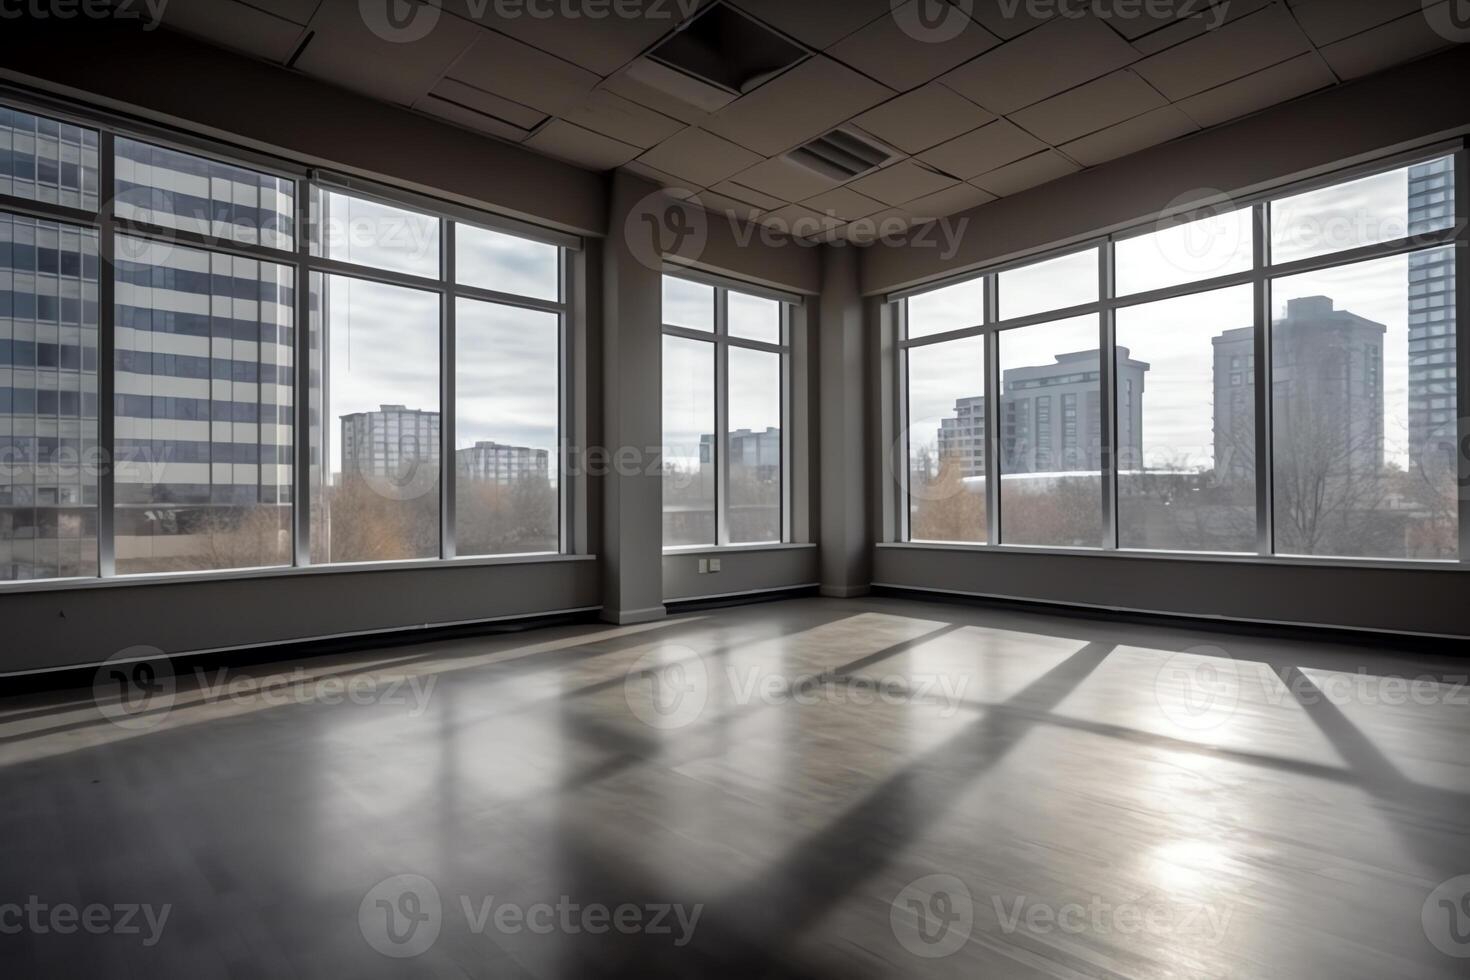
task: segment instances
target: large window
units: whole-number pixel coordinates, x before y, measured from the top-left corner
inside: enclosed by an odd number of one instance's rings
[[[265,162],[234,161],[115,131],[0,107],[0,488],[0,581],[210,571],[315,564],[556,553],[564,542],[564,366],[566,237],[469,215],[467,223],[421,203],[331,186]]]
[[[1431,156],[1208,214],[1163,220],[1145,230],[902,298],[900,347],[909,466],[903,472],[907,540],[1119,550],[1402,560],[1460,561],[1466,437],[1457,365],[1455,182],[1461,156]]]
[[[663,281],[663,541],[666,548],[775,543],[785,540],[787,427],[785,419],[789,308],[776,300],[666,275]]]

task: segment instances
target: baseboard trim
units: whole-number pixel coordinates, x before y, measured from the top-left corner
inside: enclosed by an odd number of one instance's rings
[[[865,596],[871,594],[873,587],[869,585],[853,586],[824,585],[819,586],[819,594],[824,597],[833,598],[852,598]]]
[[[751,590],[714,595],[667,600],[666,607],[670,614],[773,601],[811,597],[818,594],[818,587],[816,583],[802,585]]]
[[[601,618],[605,621],[618,625],[632,625],[656,621],[664,618],[667,614],[666,606],[660,606],[629,610],[612,610],[604,607]]]
[[[1356,644],[1381,644],[1386,637],[1438,650],[1447,648],[1463,657],[1468,637],[1446,634],[1237,617],[1215,614],[1170,612],[1133,607],[1110,606],[1076,601],[1049,600],[1010,595],[881,583],[873,583],[873,595],[922,601],[976,604],[1078,616],[1155,624],[1167,623],[1185,628],[1275,636],[1287,631],[1319,638],[1327,637]]]

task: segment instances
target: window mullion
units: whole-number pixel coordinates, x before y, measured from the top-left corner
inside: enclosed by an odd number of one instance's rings
[[[1099,438],[1103,549],[1116,550],[1119,545],[1117,505],[1120,461],[1118,452],[1116,315],[1113,299],[1115,289],[1114,268],[1114,245],[1110,242],[1099,248],[1099,295],[1104,303],[1099,318],[1100,355]]]
[[[455,223],[442,218],[439,222],[440,234],[441,277],[448,287],[440,297],[440,390],[441,400],[440,423],[440,500],[441,557],[447,560],[456,557],[456,411],[456,299],[453,285],[455,277]]]
[[[115,198],[115,164],[112,133],[102,129],[98,134],[98,272],[97,429],[99,457],[103,462],[97,474],[97,549],[99,578],[111,578],[116,574],[115,523],[116,479],[117,464],[115,410],[116,291],[114,202]]]
[[[716,371],[715,384],[716,427],[714,471],[715,475],[714,487],[716,519],[716,545],[723,546],[730,544],[729,515],[729,386],[728,295],[726,289],[718,288],[715,292]]]
[[[313,225],[311,220],[312,192],[309,181],[302,177],[295,182],[296,204],[293,337],[295,390],[293,396],[295,427],[293,442],[295,464],[292,473],[293,523],[293,563],[300,568],[312,564],[311,544],[311,466],[312,450],[311,427],[312,330],[310,250]],[[326,459],[321,460],[322,479],[326,479]],[[320,367],[323,379],[328,366],[323,362]],[[318,424],[326,425],[323,417]]]
[[[1253,337],[1255,362],[1254,378],[1256,510],[1256,544],[1258,554],[1266,558],[1274,553],[1273,476],[1274,460],[1273,456],[1271,335],[1272,321],[1270,280],[1266,271],[1270,258],[1271,221],[1269,204],[1261,203],[1254,206],[1254,262],[1257,275],[1254,285],[1255,332]]]
[[[1470,561],[1470,343],[1466,342],[1464,327],[1466,310],[1470,310],[1470,154],[1463,148],[1454,155],[1454,183],[1456,199],[1456,236],[1454,266],[1456,280],[1454,304],[1457,382],[1457,480],[1459,561],[1463,564]]]
[[[987,537],[989,545],[996,546],[1001,544],[1000,425],[1001,401],[1001,377],[999,361],[999,331],[992,330],[985,335],[985,353],[984,360],[986,403],[984,422],[987,522]],[[999,300],[997,275],[986,275],[985,298],[987,324],[993,324],[998,318]]]

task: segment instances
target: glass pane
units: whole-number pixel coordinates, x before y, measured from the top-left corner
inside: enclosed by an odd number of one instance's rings
[[[1254,222],[1252,209],[1246,208],[1186,223],[1170,225],[1152,233],[1118,241],[1115,253],[1117,295],[1124,296],[1249,271],[1254,264]]]
[[[1254,353],[1254,289],[1248,285],[1118,310],[1116,325],[1117,347],[1118,519],[1119,547],[1178,551],[1249,552],[1256,551]]]
[[[988,539],[985,476],[985,433],[984,338],[977,336],[908,350],[908,442],[910,538],[915,541],[984,542]]]
[[[456,245],[456,281],[466,285],[556,302],[560,298],[560,249],[555,246],[461,223],[455,225]]]
[[[0,581],[97,575],[98,378],[97,238],[94,231],[0,213]]]
[[[1454,168],[1452,156],[1434,161],[1354,180],[1272,202],[1272,262],[1283,263],[1451,228],[1455,220]]]
[[[457,302],[456,337],[456,552],[461,556],[554,552],[559,549],[558,468],[560,318],[555,314],[462,299]]]
[[[376,201],[314,186],[313,191],[311,255],[378,269],[436,279],[440,278],[439,218]]]
[[[913,339],[954,330],[981,325],[985,322],[984,278],[976,278],[939,289],[909,297],[907,301],[907,338]]]
[[[664,275],[662,292],[663,324],[710,332],[714,331],[715,316],[714,301],[715,291],[713,287]]]
[[[729,539],[731,543],[762,543],[782,540],[782,469],[781,354],[731,347],[728,352],[729,417],[728,450],[728,503]]]
[[[1099,298],[1099,253],[1096,248],[1000,273],[998,277],[1000,316],[1003,321],[1097,302]]]
[[[284,249],[294,248],[295,185],[293,181],[182,152],[118,137],[115,141],[116,214],[120,218],[190,232],[226,243],[255,244]]]
[[[1063,547],[1100,547],[1102,543],[1101,494],[1099,321],[1094,315],[1004,331],[999,338],[1002,377],[1001,428],[1001,530],[1003,543]]]
[[[731,336],[776,344],[781,343],[781,326],[782,304],[777,301],[736,292],[728,290],[728,329]]]
[[[98,135],[96,131],[0,106],[0,194],[93,211],[98,207]]]
[[[1287,554],[1446,560],[1458,556],[1454,250],[1445,247],[1276,280],[1273,284],[1274,323],[1272,349],[1275,526],[1277,551]]]
[[[715,513],[715,412],[714,343],[665,335],[663,339],[663,546],[712,545],[716,542]]]
[[[294,270],[285,266],[119,236],[117,240],[115,386],[117,464],[114,511],[116,566],[119,574],[212,570],[281,565],[291,563]]]
[[[313,563],[384,561],[439,557],[440,338],[439,297],[434,293],[349,278],[312,273],[312,372],[322,380],[311,392],[312,508],[311,548]]]

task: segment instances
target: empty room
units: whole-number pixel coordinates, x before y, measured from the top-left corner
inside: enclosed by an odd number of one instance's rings
[[[1470,343],[1458,340],[1470,276],[1470,0],[0,0],[0,978],[995,978],[999,980],[1456,980],[1470,973]]]

